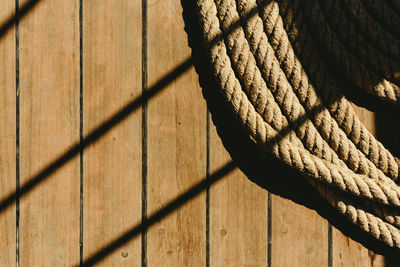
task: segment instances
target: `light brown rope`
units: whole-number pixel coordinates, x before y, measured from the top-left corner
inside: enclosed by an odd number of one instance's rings
[[[376,21],[369,13],[364,4],[363,1],[345,0],[340,0],[344,2],[344,9],[346,9],[350,15],[357,23],[359,29],[363,32],[373,41],[379,46],[379,48],[394,56],[400,57],[400,51],[399,40],[395,38],[392,34],[384,29],[381,24]],[[392,13],[386,10],[387,14],[382,13],[382,17],[386,17]],[[374,1],[377,2],[383,2],[381,1]],[[346,15],[346,20],[348,19]],[[383,8],[383,5],[380,7]]]
[[[365,127],[356,117],[350,105],[326,67],[323,58],[317,50],[308,28],[309,24],[304,20],[304,15],[308,15],[312,20],[321,22],[319,33],[315,33],[320,41],[327,40],[322,46],[338,58],[336,64],[342,64],[347,73],[357,85],[382,98],[392,102],[399,102],[400,90],[396,85],[381,77],[381,83],[372,82],[378,79],[378,75],[369,69],[362,60],[375,60],[394,65],[394,61],[377,52],[361,55],[366,57],[360,60],[339,40],[326,20],[317,0],[307,0],[307,6],[302,11],[298,0],[278,1],[248,0],[196,0],[198,16],[204,41],[215,78],[232,110],[252,139],[264,149],[285,163],[301,172],[327,201],[351,221],[376,238],[393,247],[400,248],[400,188],[395,182],[399,175],[399,167],[394,156],[367,131]],[[368,44],[367,49],[372,49],[372,45]],[[350,64],[348,59],[354,60]],[[241,25],[233,28],[232,25]]]
[[[342,1],[325,0],[323,5],[321,4],[322,9],[330,24],[345,47],[359,59],[359,61],[381,75],[386,79],[390,81],[398,84],[400,75],[399,69],[399,55],[398,50],[399,41],[386,32],[382,27],[371,30],[370,27],[364,27],[368,29],[361,28],[358,20],[367,21],[366,24],[376,22],[369,16],[365,15],[365,13],[360,12],[365,18],[358,16],[356,21],[349,19],[340,2]],[[381,38],[376,41],[378,33]],[[362,35],[359,32],[363,30],[365,30]],[[383,46],[377,48],[379,45]]]
[[[286,2],[282,2],[280,7],[284,22],[285,30],[280,31],[285,39],[286,33],[286,29],[291,44],[307,70],[307,74],[312,77],[316,88],[319,88],[319,94],[325,103],[338,124],[356,146],[361,151],[377,166],[387,175],[397,180],[398,172],[398,166],[394,157],[375,139],[358,119],[353,111],[349,102],[341,95],[340,90],[326,68],[322,59],[312,45],[312,41],[305,28],[303,23],[301,23],[302,17],[301,12],[297,12],[297,16],[291,11],[300,9],[296,6],[292,9],[287,8]],[[289,25],[299,25],[304,28],[301,35]],[[279,16],[279,8],[277,4],[271,4],[276,16]],[[266,14],[273,14],[266,11],[262,17],[266,18]],[[332,103],[332,99],[337,100]],[[292,21],[296,18],[296,22]],[[266,24],[268,28],[268,22]]]
[[[357,59],[355,55],[348,50],[338,39],[337,34],[332,29],[323,14],[319,5],[319,1],[311,0],[306,0],[301,2],[302,3],[301,8],[310,21],[310,26],[318,37],[324,48],[332,54],[336,62],[336,64],[342,67],[343,71],[355,84],[357,86],[366,90],[370,93],[383,99],[393,103],[398,103],[400,96],[400,89],[397,85],[378,75]]]

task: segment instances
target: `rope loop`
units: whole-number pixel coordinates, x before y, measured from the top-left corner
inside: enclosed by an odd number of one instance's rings
[[[302,173],[324,198],[344,216],[377,239],[392,247],[400,248],[400,209],[399,162],[366,128],[357,117],[343,91],[356,87],[392,104],[400,104],[400,29],[400,10],[392,0],[373,1],[369,0],[282,0],[196,0],[197,13],[204,43],[213,73],[223,95],[241,124],[261,149]]]

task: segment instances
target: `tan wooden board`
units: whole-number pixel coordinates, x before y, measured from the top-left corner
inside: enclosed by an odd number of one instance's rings
[[[142,30],[141,1],[108,0],[104,1],[83,1],[83,86],[84,136],[86,136],[114,115],[130,102],[141,96],[142,90],[141,60]],[[83,234],[84,238],[83,247],[84,260],[95,254],[102,248],[107,246],[115,239],[122,236],[135,225],[141,222],[142,162],[142,119],[142,111],[140,107],[135,110],[125,119],[119,122],[96,142],[84,150],[84,177],[83,182],[84,190],[83,201],[84,205],[83,214]],[[140,234],[108,255],[100,261],[100,266],[139,266],[141,261],[141,247]]]
[[[210,206],[209,210],[210,222],[210,266],[267,266],[268,258],[268,195],[267,191],[259,187],[248,179],[237,167],[233,172],[223,177],[216,183],[211,185],[210,190]],[[212,124],[210,130],[210,171],[211,175],[232,160],[222,144],[221,140],[215,128]]]
[[[117,123],[94,143],[85,148],[83,155],[83,229],[80,228],[80,166],[79,153],[21,197],[19,239],[20,266],[74,266],[80,262],[80,231],[83,230],[83,260],[90,258],[118,238],[125,235],[142,221],[142,194],[144,185],[148,196],[144,201],[148,217],[206,178],[207,172],[207,151],[209,156],[209,171],[212,175],[233,160],[224,147],[210,118],[209,138],[207,142],[207,113],[206,106],[195,70],[191,68],[179,75],[157,94],[151,96],[144,111],[139,105],[124,119]],[[207,209],[205,189],[186,203],[179,203],[176,208],[147,229],[144,248],[139,233],[99,259],[99,266],[140,266],[143,259],[150,266],[205,266],[208,259],[210,266],[268,266],[269,259],[273,266],[329,266],[329,252],[328,222],[314,211],[286,199],[273,195],[269,204],[267,190],[255,184],[237,168],[209,186],[209,210]],[[181,3],[177,1],[147,0],[146,25],[142,25],[142,1],[120,0],[82,1],[83,70],[83,137],[87,136],[128,104],[142,96],[142,70],[147,76],[149,89],[190,57],[191,53],[184,28]],[[80,137],[80,40],[79,1],[41,0],[21,18],[19,28],[20,96],[20,177],[22,186],[78,142]],[[16,33],[12,25],[0,39],[0,97],[3,108],[0,114],[0,198],[5,198],[16,191]],[[332,266],[375,266],[396,265],[397,259],[377,255],[332,227]],[[16,262],[16,206],[13,202],[0,212],[0,266],[14,266]],[[354,106],[358,116],[371,132],[379,138],[386,132],[396,146],[397,126],[377,122],[376,113]],[[14,12],[15,0],[5,0],[0,11],[0,21],[6,21]],[[147,54],[143,57],[142,26],[147,28]],[[146,184],[142,185],[142,164],[147,165]],[[142,154],[142,140],[147,144],[146,154]],[[273,215],[268,219],[268,203]],[[208,213],[209,233],[205,232]],[[30,0],[20,0],[21,7]],[[268,233],[268,222],[273,230]],[[385,128],[378,131],[377,124]],[[147,119],[142,121],[142,111]],[[207,233],[209,254],[207,258]]]
[[[362,266],[371,267],[375,267],[385,266],[385,260],[383,256],[374,253],[355,241],[344,235],[339,231],[337,229],[333,229],[333,234],[332,238],[333,244],[333,256],[332,260],[333,266],[338,267]]]
[[[314,211],[300,205],[296,204],[289,200],[276,196],[272,196],[272,251],[271,260],[272,266],[328,266],[328,223]]]
[[[195,184],[205,179],[206,173],[206,104],[202,96],[195,71],[192,67],[188,72],[183,73],[157,95],[149,100],[147,111],[148,154],[147,213],[151,214]],[[205,191],[186,203],[150,228],[147,233],[147,256],[148,266],[205,266],[206,238],[205,232],[206,222],[206,208]],[[192,54],[188,46],[182,15],[182,8],[179,1],[166,0],[168,1],[148,1],[148,85],[150,86],[163,78],[168,73],[176,68]]]
[[[4,34],[0,36],[0,84],[1,88],[0,93],[0,104],[2,108],[0,114],[0,201],[11,194],[15,193],[16,187],[16,81],[15,48],[15,27],[11,27],[11,29]],[[0,212],[0,262],[5,266],[15,266],[16,260],[16,207],[14,203],[6,209]],[[13,0],[7,0],[2,2],[2,7],[0,10],[0,25],[4,25],[15,12],[15,5]]]
[[[30,11],[21,20],[19,27],[20,92],[20,154],[21,182],[22,186],[50,163],[57,159],[75,143],[79,140],[79,1],[42,0]],[[20,266],[63,266],[76,264],[79,260],[79,188],[80,184],[79,163],[79,157],[76,157],[62,166],[22,197],[20,204]],[[20,6],[24,5],[27,1],[20,1]]]

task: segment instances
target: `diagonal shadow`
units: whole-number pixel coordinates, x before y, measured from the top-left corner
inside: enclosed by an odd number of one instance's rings
[[[85,149],[88,145],[92,144],[104,135],[121,121],[125,119],[134,111],[151,98],[157,94],[163,89],[184,73],[193,65],[192,58],[190,57],[181,63],[173,70],[154,84],[143,94],[132,101],[116,113],[109,119],[91,132],[83,139],[82,143],[74,143],[71,148],[65,152],[55,160],[47,165],[35,175],[27,180],[28,181],[20,187],[18,192],[16,191],[11,193],[0,202],[0,213],[7,209],[17,198],[21,198],[51,175],[69,161],[79,154],[81,150]],[[22,7],[19,17],[28,13],[40,0],[32,0]],[[227,32],[235,30],[241,25],[241,21],[237,21],[228,28]],[[212,46],[223,40],[223,36],[219,35],[209,42]],[[248,19],[258,14],[256,9],[252,9],[246,17]],[[11,27],[11,22],[5,22],[7,23],[0,28],[5,32]],[[16,14],[8,20],[15,22],[19,19]]]
[[[4,36],[17,22],[31,11],[34,9],[41,0],[30,0],[20,7],[16,6],[16,10],[14,14],[8,17],[5,21],[0,27],[0,38]]]
[[[108,255],[120,247],[134,238],[145,230],[149,228],[159,221],[163,219],[176,210],[183,206],[202,192],[211,185],[217,182],[234,170],[236,166],[233,161],[230,161],[210,176],[193,186],[184,193],[174,199],[160,209],[149,216],[145,223],[139,223],[127,231],[119,237],[115,239],[92,255],[81,264],[77,264],[76,266],[91,266],[99,262]]]
[[[194,14],[195,6],[192,1],[186,1],[182,0],[181,3],[188,14],[184,15],[185,21],[188,25],[187,28],[191,34],[188,33],[190,46],[192,47],[192,54],[196,70],[200,75],[200,83],[203,89],[203,94],[207,101],[208,106],[218,133],[226,149],[243,173],[252,181],[269,192],[273,194],[281,196],[303,206],[316,211],[319,215],[328,220],[331,225],[342,232],[347,236],[371,250],[377,253],[390,256],[395,255],[400,255],[398,249],[393,248],[376,239],[342,215],[323,197],[316,190],[300,173],[284,164],[280,161],[264,153],[252,140],[249,135],[232,115],[226,102],[219,99],[224,97],[219,91],[214,89],[217,83],[208,77],[213,77],[205,59],[204,50],[199,39],[200,33],[198,24],[195,20],[196,14]],[[336,102],[338,96],[327,99],[325,105],[328,107]],[[315,106],[315,110],[309,112],[315,114],[319,112],[319,108]],[[271,0],[264,0],[265,3]],[[310,78],[313,83],[316,81]],[[341,94],[346,92],[340,91]]]
[[[237,166],[232,160],[212,174],[201,181],[148,217],[145,222],[136,225],[126,231],[126,232],[109,243],[90,256],[80,264],[75,266],[92,266],[98,263],[119,248],[159,221],[165,218],[170,214],[198,195],[207,188],[224,178],[228,174]],[[203,94],[208,101],[208,105],[213,102],[209,108],[220,107],[222,111],[229,111],[229,106],[222,107],[220,102],[214,102],[215,99],[224,98],[214,80],[209,67],[206,63],[201,53],[191,53],[195,62],[196,71],[199,73],[204,72],[205,75],[200,75],[199,81],[203,88]],[[307,114],[298,118],[290,125],[281,129],[272,139],[276,145],[280,142],[289,134],[293,127],[298,128],[309,119]],[[309,112],[315,114],[319,113],[323,110],[323,106],[319,105],[313,107]],[[229,30],[232,30],[241,25],[241,21],[233,23]],[[210,44],[215,45],[222,36],[217,36]],[[255,9],[248,13],[247,19],[256,14]],[[230,111],[229,116],[228,120],[232,118]],[[212,98],[210,94],[216,94]],[[185,30],[191,31],[190,27]],[[337,100],[333,99],[331,103]],[[222,101],[226,105],[226,101]],[[184,14],[184,17],[189,15]],[[198,39],[198,44],[201,43]],[[227,120],[223,119],[224,123]],[[244,128],[240,127],[241,131]],[[244,135],[248,138],[247,134]]]
[[[71,149],[49,164],[31,178],[28,182],[21,186],[19,193],[19,197],[23,196],[72,159],[81,151],[89,145],[94,143],[109,131],[121,121],[127,118],[130,114],[144,103],[157,94],[192,66],[192,58],[188,58],[172,71],[148,89],[148,91],[135,99],[115,114],[108,120],[90,133],[83,139],[82,143],[75,143]],[[199,194],[209,186],[215,183],[231,172],[235,167],[234,162],[230,162],[210,176],[200,182],[181,195],[170,202],[147,218],[146,224],[139,224],[130,229],[121,236],[117,238],[84,261],[82,266],[90,266],[100,261],[105,257],[155,223],[166,217],[175,210],[183,206],[188,201],[192,199]],[[9,207],[17,198],[17,193],[12,193],[5,198],[0,204],[0,213]],[[11,17],[0,29],[0,35],[6,33],[18,19]],[[41,0],[31,0],[21,9],[20,16],[25,14],[37,4]],[[287,128],[281,131],[275,141],[277,142],[291,130]],[[229,29],[231,31],[241,25],[240,20],[231,25]],[[302,117],[294,124],[297,127],[306,121],[306,117]],[[257,10],[252,10],[246,17],[247,19],[257,14]],[[218,36],[211,42],[212,46],[224,37]],[[318,106],[311,112],[316,113],[321,111],[322,107]]]
[[[163,219],[173,212],[198,195],[208,187],[220,180],[234,169],[236,165],[232,160],[211,175],[195,185],[182,194],[148,217],[145,223],[138,224],[136,225],[119,237],[112,241],[92,255],[81,264],[76,266],[91,266],[99,262],[114,251],[137,236],[143,231],[146,230],[157,222]],[[273,143],[277,144],[283,140],[288,135],[292,129],[290,125],[283,128],[272,137]],[[307,114],[297,119],[294,124],[298,127],[307,121],[308,117]],[[311,112],[321,112],[323,106],[315,106]]]
[[[192,59],[188,57],[185,61],[151,87],[148,91],[135,99],[124,107],[105,122],[91,132],[83,139],[82,143],[76,143],[66,152],[57,159],[49,164],[40,171],[19,188],[19,192],[14,192],[3,199],[0,203],[0,212],[2,212],[10,206],[18,197],[21,198],[52,174],[80,153],[81,149],[83,149],[99,140],[103,136],[123,120],[127,118],[130,114],[151,98],[153,97],[165,88],[182,74],[189,70],[192,65]]]
[[[198,195],[208,187],[220,180],[232,171],[236,166],[233,161],[231,161],[222,167],[210,176],[193,186],[184,193],[170,202],[160,209],[149,216],[145,223],[138,224],[136,225],[119,237],[112,241],[92,255],[81,264],[76,266],[91,266],[99,262],[117,249],[137,236],[143,231],[146,230],[157,222],[163,219],[173,212]],[[277,144],[283,140],[292,129],[290,125],[280,130],[272,139],[273,143]],[[298,118],[294,124],[298,127],[307,121],[308,117],[307,115]],[[323,106],[315,106],[312,110],[312,112],[321,112]]]
[[[193,65],[192,58],[188,58],[172,71],[148,89],[145,93],[128,104],[114,115],[108,120],[90,133],[83,139],[82,143],[76,143],[66,152],[57,159],[49,164],[40,171],[20,187],[18,194],[15,192],[6,197],[0,204],[0,213],[9,207],[18,197],[22,197],[73,158],[78,155],[81,150],[94,143],[104,135],[121,121],[127,118],[130,114],[144,103],[157,94],[168,85],[185,72]],[[86,260],[83,264],[88,266],[98,262],[119,247],[133,238],[146,228],[159,221],[197,195],[208,186],[216,182],[233,170],[234,166],[232,161],[211,176],[199,183],[152,215],[147,219],[146,224],[140,224],[134,227],[122,236],[116,239]],[[283,129],[275,138],[275,142],[279,142],[284,136],[288,134],[292,128],[288,127]],[[238,21],[230,25],[229,32],[240,26],[242,22]],[[209,44],[214,45],[221,40],[223,40],[223,36],[217,36]],[[306,121],[307,117],[302,117],[294,124],[297,127]],[[246,17],[248,19],[257,14],[257,10],[255,9],[250,11]],[[312,112],[320,112],[323,107],[317,106]]]
[[[176,68],[150,88],[146,93],[132,101],[103,124],[91,132],[88,136],[84,138],[83,142],[74,144],[71,149],[66,152],[57,159],[49,164],[42,170],[31,178],[28,182],[21,186],[18,197],[22,197],[73,158],[78,155],[80,151],[96,141],[120,122],[127,117],[143,103],[158,93],[192,66],[192,59],[188,58]],[[164,218],[203,191],[207,187],[221,179],[235,168],[234,163],[230,162],[208,178],[199,183],[152,215],[147,219],[145,224],[140,224],[132,228],[122,236],[116,239],[86,260],[82,265],[86,266],[92,265],[98,262],[116,249],[136,236],[156,222]],[[17,193],[12,193],[3,200],[0,204],[0,213],[8,207],[17,199]],[[277,137],[275,142],[280,142],[278,141],[291,131],[289,127],[282,130]],[[214,45],[218,42],[223,39],[223,36],[218,36],[210,42],[210,45]],[[242,22],[238,21],[231,25],[230,32],[240,26]],[[247,19],[257,14],[255,9],[248,13]],[[297,127],[306,121],[306,116],[298,120]],[[322,107],[316,107],[315,112],[319,112]],[[31,1],[37,3],[39,0]],[[2,29],[8,29],[3,27]]]

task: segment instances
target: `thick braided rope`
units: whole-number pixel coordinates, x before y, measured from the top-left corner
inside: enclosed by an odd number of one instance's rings
[[[381,24],[376,21],[369,13],[366,9],[362,1],[346,0],[340,0],[344,2],[344,8],[350,12],[346,13],[351,15],[350,16],[357,21],[357,24],[361,30],[363,32],[375,43],[383,50],[388,53],[398,57],[400,56],[400,46],[399,40],[395,38],[392,34],[384,29]],[[380,0],[375,2],[381,2]],[[387,16],[385,14],[383,17]]]
[[[397,180],[399,171],[399,167],[391,153],[382,146],[358,119],[346,98],[341,95],[339,88],[329,72],[324,71],[326,68],[322,59],[312,45],[312,41],[303,23],[301,23],[302,17],[302,12],[292,13],[293,9],[289,9],[285,4],[290,4],[292,3],[281,2],[280,7],[276,2],[272,2],[267,6],[264,7],[260,13],[264,23],[266,31],[270,38],[271,44],[281,51],[279,54],[283,54],[282,44],[288,44],[290,50],[294,49],[300,59],[304,67],[307,67],[307,73],[312,77],[316,87],[319,88],[319,95],[340,127],[357,147],[361,151],[379,168],[387,175]],[[301,63],[294,55],[293,60],[296,62],[288,61],[291,57],[287,57],[283,63],[287,62],[289,65]],[[313,88],[314,86],[306,81],[302,76],[299,84],[306,84],[305,88]],[[301,35],[290,25],[299,25],[303,26]],[[281,8],[283,20],[278,12]],[[308,91],[302,94],[309,95]],[[292,21],[296,19],[297,23]],[[276,32],[274,29],[280,29]],[[335,99],[334,103],[331,99]],[[277,32],[281,33],[278,36]]]
[[[308,116],[302,105],[304,105],[309,112],[313,112],[312,122],[308,119],[303,122],[298,133],[299,138],[302,140],[308,150],[312,153],[316,151],[325,151],[325,154],[334,152],[326,148],[328,145],[321,135],[327,137],[333,134],[333,137],[329,139],[331,147],[348,166],[354,171],[384,180],[384,174],[380,172],[372,162],[368,160],[362,152],[356,149],[355,145],[349,141],[344,132],[340,130],[337,124],[331,117],[328,110],[321,103],[314,90],[302,90],[301,85],[295,82],[296,87],[295,91],[286,79],[286,77],[278,61],[275,57],[273,48],[271,47],[263,30],[263,24],[261,20],[258,16],[254,16],[243,22],[246,34],[250,37],[249,42],[252,51],[250,52],[249,48],[243,34],[240,34],[241,29],[236,29],[237,34],[227,34],[233,44],[233,49],[230,49],[232,57],[235,58],[239,55],[244,55],[241,59],[247,61],[242,64],[244,66],[253,66],[257,64],[264,75],[265,80],[269,81],[270,89],[276,96],[276,100],[281,107],[283,111],[292,123],[300,118]],[[220,12],[221,16],[225,18],[223,25],[229,25],[234,22],[228,18],[235,20],[239,19],[229,0],[224,2],[228,8]],[[238,1],[239,12],[245,15],[256,7],[256,2],[251,0]],[[294,77],[293,72],[297,71],[300,75],[301,66],[293,64],[288,73],[288,77]],[[293,53],[286,53],[282,58],[285,63],[289,54],[293,57]],[[255,76],[252,72],[255,68],[252,68],[246,73],[251,77]],[[313,136],[306,141],[303,137],[309,135]],[[252,58],[252,53],[256,55],[256,64]],[[244,45],[238,49],[237,43],[241,42]],[[306,81],[307,77],[303,71],[302,75]],[[238,66],[241,62],[233,62]],[[229,12],[232,16],[224,15]],[[287,43],[281,46],[287,47]]]
[[[251,132],[257,136],[253,136],[270,146],[271,150],[279,157],[286,158],[287,161],[293,161],[298,167],[306,172],[317,174],[319,168],[322,173],[326,171],[325,167],[334,168],[331,164],[324,162],[319,162],[318,158],[312,157],[316,162],[314,163],[309,159],[310,155],[303,151],[299,151],[294,147],[283,145],[287,142],[283,139],[282,144],[277,146],[278,141],[275,140],[277,134],[268,124],[266,129],[270,134],[266,134],[262,129],[258,120],[246,120],[253,117],[254,107],[246,105],[244,109],[242,109],[244,103],[246,103],[247,97],[243,92],[234,89],[234,95],[227,95],[228,101],[232,101],[233,106],[239,113],[246,124]],[[373,195],[377,197],[375,200],[385,204],[394,203],[398,203],[398,188],[394,186],[383,187],[384,191],[381,190],[375,185],[383,183],[373,180],[365,180],[355,175],[354,178],[350,179],[344,174],[345,170],[339,170],[333,174],[334,170],[328,171],[329,173],[323,173],[321,178],[324,180],[331,182],[343,190],[347,190],[357,195],[364,191],[369,199],[374,199]],[[232,69],[226,69],[227,64],[230,63],[228,58],[224,60],[222,67],[225,67],[225,71],[221,70],[218,74],[222,74],[222,77],[216,77],[222,80],[227,93],[231,93],[229,87],[225,87],[234,74],[231,74]],[[261,131],[258,133],[254,133],[255,128]],[[235,82],[236,87],[240,87],[239,82]],[[267,142],[266,138],[269,138],[271,142]],[[256,118],[259,119],[259,114],[256,114]],[[246,100],[241,99],[245,96]],[[305,164],[306,161],[310,164]],[[216,21],[215,24],[219,25]],[[262,138],[260,139],[260,133]],[[218,54],[223,54],[219,52]],[[214,63],[219,63],[218,61]]]
[[[265,57],[265,62],[269,62],[273,65],[270,67],[271,71],[268,78],[271,90],[268,89],[257,66],[256,60],[250,50],[249,45],[245,40],[243,31],[240,27],[227,34],[226,41],[226,45],[230,54],[234,69],[241,80],[244,81],[244,86],[250,96],[256,96],[255,98],[251,97],[250,100],[260,115],[264,113],[265,107],[253,102],[253,99],[266,99],[265,93],[273,94],[272,100],[277,103],[289,122],[293,125],[297,135],[307,149],[312,151],[316,156],[330,160],[334,163],[339,164],[336,154],[332,151],[328,145],[321,137],[308,117],[304,109],[299,103],[292,90],[291,91],[282,71],[279,67],[277,60],[273,61],[273,50],[270,48],[270,55]],[[238,15],[233,8],[235,4],[234,1],[216,1],[216,5],[219,10],[220,26],[226,30],[236,21],[240,21]]]
[[[362,0],[365,4],[366,9],[367,9],[376,17],[380,20],[386,29],[394,35],[396,36],[400,36],[400,17],[392,7],[390,7],[390,4],[385,1],[367,0]]]
[[[319,1],[311,0],[302,1],[300,6],[308,19],[310,23],[309,24],[315,34],[319,39],[319,41],[332,56],[332,58],[346,76],[357,86],[376,96],[392,103],[398,103],[400,95],[400,88],[391,82],[381,77],[371,70],[356,58],[356,56],[350,51],[339,41],[336,33],[332,29],[326,19],[319,5]]]
[[[317,77],[317,81],[327,81],[323,84],[318,84],[318,87],[323,89],[326,97],[326,101],[331,101],[332,98],[336,98],[336,102],[330,105],[330,111],[339,125],[357,147],[361,151],[377,166],[386,174],[396,179],[398,174],[398,167],[393,157],[363,126],[359,121],[352,110],[350,105],[344,97],[339,97],[338,93],[333,81],[328,77]],[[297,70],[291,66],[301,65],[299,61],[294,55],[294,53],[285,31],[283,29],[283,23],[279,15],[279,7],[275,4],[271,2],[271,6],[266,7],[262,16],[265,24],[265,28],[267,33],[270,38],[271,45],[278,50],[278,58],[286,71],[288,77],[293,80],[292,84],[294,88],[299,86],[300,94],[307,96],[307,102],[303,104],[307,108],[316,101],[318,101],[318,97],[314,93],[313,85],[309,83],[304,71],[290,72],[290,69]],[[321,61],[311,60],[312,66],[320,67]],[[340,142],[338,138],[329,138],[334,142]],[[313,74],[321,74],[317,71],[312,71]],[[314,59],[315,52],[310,58]],[[310,61],[304,60],[304,56],[302,61]]]
[[[246,16],[249,10],[257,7],[256,1],[222,0],[214,2],[210,0],[197,0],[198,12],[201,29],[215,78],[238,120],[260,146],[280,160],[303,173],[323,196],[344,215],[367,232],[389,245],[400,248],[399,221],[398,215],[389,213],[391,209],[400,207],[400,190],[393,180],[398,177],[398,168],[393,157],[365,130],[364,135],[368,138],[367,145],[373,140],[376,150],[373,156],[370,150],[362,151],[366,140],[354,142],[353,127],[346,130],[346,118],[337,119],[348,114],[338,114],[338,110],[353,112],[348,108],[343,108],[346,104],[345,98],[332,90],[324,96],[338,96],[341,105],[336,104],[327,106],[318,97],[316,89],[311,85],[302,66],[294,54],[289,42],[285,46],[280,38],[274,47],[271,37],[284,36],[281,32],[286,30],[282,27],[276,29],[276,22],[270,31],[264,29],[272,12],[251,18]],[[230,25],[236,24],[242,18],[243,28],[230,29]],[[385,165],[376,161],[376,158],[386,159]],[[359,123],[357,133],[362,133],[363,125]],[[360,205],[366,200],[369,205]],[[282,21],[278,11],[278,20]],[[355,203],[353,198],[361,200]],[[318,82],[324,84],[326,79]],[[345,194],[351,194],[351,199]]]
[[[278,67],[271,65],[270,69],[272,74],[269,78],[272,92],[277,95],[276,98],[277,102],[281,105],[283,112],[287,114],[288,118],[292,122],[306,116],[305,112],[292,91],[287,89],[291,86],[286,83],[280,84],[280,81],[285,81],[281,74]],[[250,65],[255,66],[256,64],[250,52],[246,41],[244,38],[241,28],[239,28],[228,34],[227,46],[235,65],[241,65],[245,67]],[[223,29],[224,25],[230,25],[239,19],[235,10],[235,2],[231,0],[225,1],[217,1],[216,4],[219,9],[220,18],[225,20],[220,22]],[[304,123],[307,127],[307,132],[311,134],[315,139],[302,140],[306,147],[313,147],[320,142],[324,142],[315,130],[309,120],[305,120]],[[245,69],[244,70],[244,75],[248,75],[250,77],[257,77],[258,72],[256,68]],[[359,158],[350,159],[354,162],[359,161]],[[380,178],[378,173],[374,173],[376,177]],[[318,118],[321,120],[329,120],[326,118]],[[274,63],[273,59],[269,59],[270,62]],[[252,82],[247,76],[246,78],[248,81]],[[256,44],[255,48],[259,51],[258,47]],[[253,26],[253,36],[255,31]],[[349,144],[349,142],[344,142],[345,144]],[[344,138],[343,135],[339,139]],[[251,2],[247,1],[244,4]],[[243,59],[239,61],[236,59]],[[329,151],[327,148],[325,151]],[[371,168],[374,168],[373,164]],[[302,132],[299,133],[301,136]],[[247,20],[251,21],[252,19]]]
[[[359,225],[365,232],[369,233],[374,237],[392,247],[400,248],[400,231],[393,216],[385,216],[381,213],[377,213],[383,216],[378,216],[358,204],[347,196],[320,184],[319,184],[309,178],[310,181],[321,195],[325,196],[329,203],[333,206],[353,223]],[[378,211],[375,207],[373,211]]]
[[[369,66],[370,68],[390,81],[399,84],[400,72],[397,72],[400,68],[396,42],[385,38],[379,40],[385,40],[386,46],[392,45],[387,48],[389,55],[383,52],[383,49],[377,49],[375,43],[371,41],[368,37],[380,34],[384,37],[384,32],[383,28],[379,33],[371,33],[359,34],[360,30],[357,24],[352,19],[348,19],[347,14],[343,9],[339,1],[325,0],[325,4],[321,6],[324,13],[330,23],[331,27],[336,30],[337,35],[349,51],[355,55],[365,66]]]

